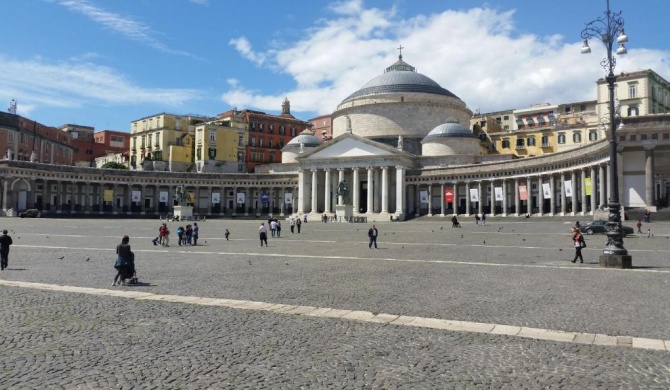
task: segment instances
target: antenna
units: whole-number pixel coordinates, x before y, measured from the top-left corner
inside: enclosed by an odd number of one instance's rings
[[[17,103],[15,99],[10,100],[10,104],[8,110],[9,113],[12,114],[16,115],[17,111]]]

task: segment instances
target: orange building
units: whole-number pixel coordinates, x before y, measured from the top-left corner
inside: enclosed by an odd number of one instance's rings
[[[71,144],[72,140],[70,135],[56,128],[47,126],[16,114],[0,112],[0,151],[2,159],[29,161],[51,164],[64,165],[72,165],[73,161],[74,148]]]

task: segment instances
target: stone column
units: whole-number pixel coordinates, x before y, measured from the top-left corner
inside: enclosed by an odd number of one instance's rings
[[[442,183],[440,187],[440,199],[441,211],[440,216],[443,217],[445,216],[445,195],[444,197],[445,189],[445,183]]]
[[[113,184],[112,189],[112,213],[117,213],[117,204],[116,200],[117,190],[117,185],[115,184]]]
[[[400,216],[404,214],[404,205],[405,183],[405,176],[404,167],[400,166],[396,166],[396,215]]]
[[[6,211],[9,207],[8,206],[8,202],[7,200],[8,194],[9,178],[5,178],[5,180],[3,180],[3,188],[2,205],[2,209]]]
[[[415,211],[416,209],[415,215],[418,216],[420,215],[421,204],[420,193],[421,189],[420,188],[420,184],[416,183],[418,184],[415,184],[414,193]]]
[[[360,177],[358,168],[353,168],[353,175],[352,173],[353,180],[353,196],[352,200],[353,208],[353,212],[356,214],[360,213]]]
[[[298,186],[298,199],[297,212],[300,217],[304,214],[304,207],[303,202],[305,191],[305,185],[306,187],[305,178],[305,173],[303,169],[299,169],[299,175],[298,179],[299,183]],[[296,200],[294,198],[294,203]],[[341,205],[341,199],[340,202]]]
[[[225,186],[221,186],[220,189],[220,213],[221,215],[225,215],[225,210],[227,207],[227,202]]]
[[[502,202],[502,216],[505,217],[508,215],[508,199],[507,184],[507,180],[503,179],[501,184],[503,197]]]
[[[233,186],[233,201],[232,216],[236,216],[238,207],[237,198],[238,188],[237,186]]]
[[[367,214],[372,214],[374,209],[373,206],[373,191],[374,187],[373,180],[373,170],[372,166],[367,168],[368,178],[367,200]]]
[[[469,181],[465,183],[465,194],[466,206],[466,210],[465,217],[470,216],[471,209],[470,198],[470,183]]]
[[[280,196],[279,202],[280,204],[280,216],[284,216],[285,214],[285,199],[286,189],[285,187],[281,187],[279,192]]]
[[[51,205],[50,192],[50,185],[49,181],[45,179],[44,181],[43,179],[42,200],[43,198],[41,210],[47,210],[45,207],[47,203]]]
[[[539,175],[538,178],[538,193],[537,197],[538,203],[538,207],[539,215],[542,216],[544,215],[544,192],[542,187],[543,183],[543,179],[541,175]]]
[[[317,213],[318,211],[318,170],[314,169],[312,169],[312,179],[311,198],[312,196],[311,203],[311,213]]]
[[[606,205],[607,193],[605,178],[605,170],[603,165],[599,165],[599,171],[598,175],[599,181],[599,195],[600,193],[599,204],[602,205]]]
[[[381,183],[382,181],[381,196],[381,213],[388,213],[388,194],[389,188],[388,171],[388,167],[384,166],[381,173],[382,175]]]
[[[247,216],[249,215],[249,208],[251,204],[251,194],[250,187],[246,186],[244,188],[245,199],[244,206],[244,215]]]
[[[72,214],[75,210],[76,200],[76,189],[77,185],[76,182],[71,182],[70,185],[70,211]]]
[[[570,215],[574,216],[577,212],[577,200],[576,202],[577,194],[576,182],[577,184],[576,175],[576,171],[573,170],[571,173],[571,184],[572,188],[571,195],[572,193],[571,200],[571,211]]]
[[[478,184],[478,199],[479,199],[477,203],[478,203],[478,214],[481,215],[483,214],[483,204],[484,198],[482,189],[483,189],[482,181],[479,181]]]
[[[458,183],[454,181],[453,186],[453,198],[452,202],[453,214],[454,216],[458,215],[459,200],[458,187]]]
[[[514,180],[515,188],[515,216],[519,216],[520,214],[520,204],[519,185],[519,178],[515,178]]]
[[[556,207],[555,200],[556,196],[555,175],[551,174],[549,178],[550,194],[550,211],[549,215],[553,216],[554,215],[556,214]]]
[[[328,214],[332,213],[331,202],[331,170],[327,168],[324,172],[325,172],[325,179],[324,201],[324,212]]]
[[[89,213],[90,203],[91,203],[89,198],[90,186],[90,182],[86,182],[85,184],[84,191],[83,202],[82,206],[85,213]]]
[[[489,198],[490,208],[490,215],[495,217],[496,213],[496,208],[495,187],[495,182],[491,179],[490,186],[490,194]]]
[[[595,167],[591,167],[590,171],[591,179],[591,209],[590,214],[593,215],[596,209],[597,190],[596,171]]]
[[[98,191],[99,189],[98,198],[98,213],[103,215],[104,211],[104,192],[105,188],[104,183],[98,183]]]
[[[565,217],[566,213],[566,201],[565,186],[566,176],[565,172],[561,172],[559,177],[560,183],[560,190],[561,208],[560,215]]]
[[[381,169],[374,169],[374,190],[373,201],[374,205],[373,212],[375,213],[379,213],[381,208]]]
[[[580,214],[582,215],[586,215],[587,213],[587,206],[585,182],[586,176],[586,169],[582,169],[580,172],[581,178],[580,183],[581,181],[581,189],[580,193],[581,199],[581,207]]]
[[[432,183],[428,183],[427,187],[428,201],[428,210],[427,214],[428,216],[432,216],[432,191],[433,183],[431,182]]]
[[[160,185],[156,184],[154,186],[154,191],[152,205],[154,212],[160,214],[159,209]]]
[[[208,194],[207,211],[207,215],[211,215],[212,213],[212,208],[213,204],[212,203],[213,187],[212,186],[208,186]]]
[[[647,208],[651,208],[655,206],[654,200],[655,196],[654,192],[654,146],[652,145],[649,146],[645,145],[644,147],[645,153],[645,203]],[[621,198],[619,203],[623,203]]]

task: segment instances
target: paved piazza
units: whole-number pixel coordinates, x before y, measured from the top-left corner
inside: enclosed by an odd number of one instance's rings
[[[270,247],[258,247],[257,230],[260,221],[212,220],[201,223],[201,246],[177,247],[174,234],[170,248],[151,245],[159,224],[158,220],[88,219],[0,219],[0,228],[14,230],[9,269],[1,272],[0,389],[128,389],[133,388],[196,389],[297,389],[301,388],[370,389],[669,389],[670,382],[670,222],[651,223],[654,238],[629,236],[624,243],[633,257],[634,270],[601,269],[597,264],[605,236],[587,236],[586,264],[573,264],[569,228],[574,219],[488,220],[486,226],[475,227],[472,219],[461,218],[463,229],[452,229],[447,217],[397,223],[379,222],[379,250],[367,249],[367,224],[308,222],[300,234],[291,234],[286,222],[280,238],[269,238]],[[111,288],[115,247],[124,233],[130,236],[141,286]],[[231,229],[231,241],[223,239],[224,228]],[[178,224],[168,224],[174,233]]]

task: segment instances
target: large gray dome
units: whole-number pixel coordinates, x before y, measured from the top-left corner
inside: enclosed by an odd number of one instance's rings
[[[415,68],[403,61],[401,56],[398,61],[391,66],[387,68],[383,74],[372,79],[361,88],[343,100],[341,104],[346,102],[363,96],[384,94],[391,93],[409,93],[413,92],[420,93],[425,93],[457,98],[457,96],[449,91],[443,88],[436,82],[428,77],[416,72]]]
[[[476,138],[474,134],[467,128],[461,124],[456,120],[452,118],[448,118],[447,122],[440,125],[431,130],[428,135],[424,138],[423,142],[429,141],[432,139],[453,137]]]

